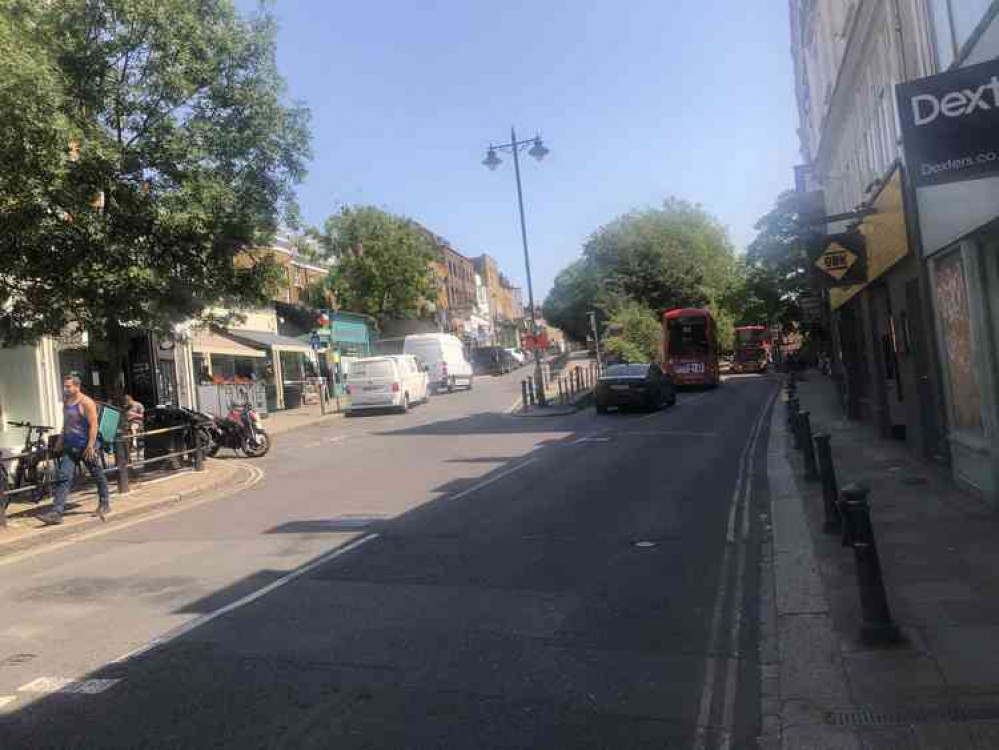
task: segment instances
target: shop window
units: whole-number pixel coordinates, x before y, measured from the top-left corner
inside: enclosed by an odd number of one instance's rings
[[[979,433],[983,430],[981,390],[975,367],[974,352],[967,287],[963,258],[959,252],[955,252],[937,262],[935,270],[935,290],[940,322],[940,334],[946,354],[944,365],[948,375],[953,427],[956,431]]]

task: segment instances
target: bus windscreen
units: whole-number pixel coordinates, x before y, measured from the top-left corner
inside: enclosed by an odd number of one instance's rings
[[[700,318],[678,318],[671,321],[669,325],[670,336],[669,341],[669,356],[702,356],[709,353],[709,344],[706,319]]]

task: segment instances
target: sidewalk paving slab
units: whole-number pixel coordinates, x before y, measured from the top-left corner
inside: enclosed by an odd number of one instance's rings
[[[37,547],[59,542],[164,509],[178,503],[204,497],[210,494],[240,487],[253,476],[254,470],[246,463],[225,459],[210,459],[205,461],[205,470],[197,473],[190,468],[170,474],[156,474],[147,479],[133,480],[132,489],[126,496],[118,495],[114,481],[109,483],[112,512],[105,523],[94,516],[97,503],[96,487],[89,484],[71,492],[63,524],[55,526],[46,525],[38,517],[51,510],[51,499],[35,505],[13,504],[8,508],[8,527],[0,530],[0,559]]]
[[[988,750],[999,747],[999,531],[999,515],[955,486],[943,469],[913,460],[903,443],[883,440],[873,427],[843,418],[830,380],[811,371],[797,387],[802,409],[810,412],[814,432],[829,432],[840,486],[858,481],[869,486],[872,517],[890,605],[905,642],[892,647],[870,647],[859,640],[861,614],[852,549],[842,547],[839,537],[823,533],[821,488],[803,481],[803,464],[799,453],[788,447],[783,408],[774,411],[769,454],[775,465],[790,469],[793,483],[784,494],[772,491],[775,538],[801,535],[801,546],[809,546],[817,568],[810,567],[807,557],[782,556],[775,540],[775,571],[778,601],[795,600],[797,589],[814,586],[816,571],[827,610],[819,625],[810,639],[778,613],[782,746],[791,750],[807,742],[823,748],[854,741],[864,748],[932,748]],[[801,674],[810,670],[816,676],[830,663],[845,677],[846,694]],[[780,505],[798,506],[807,524],[795,527],[795,513]],[[791,656],[797,648],[813,649],[811,654]],[[795,721],[808,732],[794,732]]]

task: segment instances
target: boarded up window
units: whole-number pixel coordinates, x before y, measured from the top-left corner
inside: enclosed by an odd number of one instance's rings
[[[983,428],[980,387],[975,368],[967,289],[961,253],[954,253],[936,264],[936,294],[941,326],[941,332],[947,356],[945,366],[948,371],[954,430],[981,433]]]

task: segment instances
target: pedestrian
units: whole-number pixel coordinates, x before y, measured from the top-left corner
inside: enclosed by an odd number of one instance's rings
[[[110,510],[108,485],[99,460],[97,439],[98,435],[98,415],[96,403],[82,392],[80,378],[73,373],[63,379],[64,404],[63,428],[58,443],[58,448],[61,454],[58,460],[52,511],[40,518],[45,523],[51,525],[61,524],[70,488],[76,470],[81,461],[87,467],[91,475],[97,481],[99,500],[96,514],[103,522]]]
[[[130,437],[130,449],[138,455],[139,448],[137,434],[143,432],[144,420],[144,405],[138,401],[130,394],[126,394],[125,399],[126,411],[125,415],[126,419],[126,429]]]

